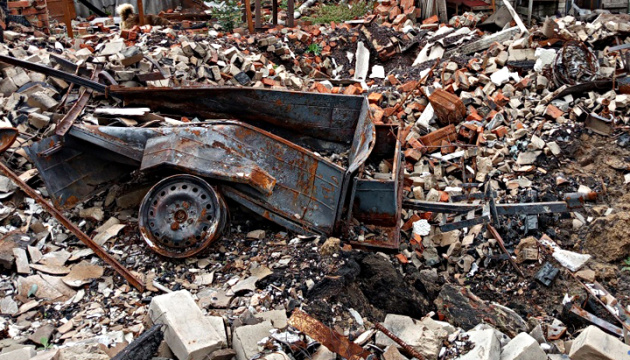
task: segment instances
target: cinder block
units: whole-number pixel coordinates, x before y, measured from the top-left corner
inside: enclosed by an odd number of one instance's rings
[[[201,360],[208,354],[227,346],[222,321],[220,329],[216,329],[218,322],[203,314],[188,291],[184,290],[154,297],[149,308],[149,315],[152,321],[157,324],[166,324],[165,339],[171,350],[179,360]]]

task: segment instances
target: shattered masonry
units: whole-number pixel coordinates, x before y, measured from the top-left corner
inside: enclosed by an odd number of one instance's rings
[[[463,359],[618,360],[630,355],[630,196],[630,18],[627,0],[602,1],[598,10],[585,2],[487,2],[480,0],[388,0],[380,2],[206,2],[191,0],[110,5],[100,1],[32,0],[0,2],[0,267],[0,359],[347,360]]]

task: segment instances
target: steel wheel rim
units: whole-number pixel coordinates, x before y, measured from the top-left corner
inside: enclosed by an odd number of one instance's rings
[[[219,193],[204,180],[198,177],[190,175],[175,175],[164,179],[157,183],[145,196],[140,207],[139,218],[139,226],[143,239],[151,249],[161,255],[176,258],[182,258],[194,255],[202,251],[214,241],[219,238],[226,222],[226,208],[224,200]]]

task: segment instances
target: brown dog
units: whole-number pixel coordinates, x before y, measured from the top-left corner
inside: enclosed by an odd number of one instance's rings
[[[120,4],[116,9],[116,11],[121,18],[121,22],[120,27],[124,30],[132,29],[135,25],[140,25],[139,20],[139,15],[135,13],[135,9],[133,5],[129,4]],[[144,15],[145,23],[146,24],[154,26],[167,26],[172,24],[169,21],[156,15]]]

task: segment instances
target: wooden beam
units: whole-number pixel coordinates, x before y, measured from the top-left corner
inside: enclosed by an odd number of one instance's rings
[[[71,14],[73,13],[72,8],[74,7],[74,3],[73,0],[65,0],[66,7],[66,11],[64,13],[64,21],[66,25],[67,29],[67,34],[69,38],[74,38],[72,24],[71,20],[72,22]]]
[[[501,31],[497,33],[484,37],[474,42],[465,44],[456,49],[450,50],[444,54],[443,58],[448,58],[457,53],[464,55],[470,54],[484,50],[488,48],[495,42],[502,42],[508,40],[519,33],[519,28],[515,26]]]
[[[294,0],[288,0],[287,4],[287,26],[292,28],[293,27],[295,26],[294,21]]]
[[[262,12],[261,8],[262,8],[261,4],[261,0],[254,0],[255,2],[255,28],[257,29],[261,29],[262,27],[262,16],[261,12]]]
[[[278,0],[272,0],[272,23],[274,26],[277,25],[278,15]]]
[[[248,25],[248,29],[251,35],[255,33],[252,16],[251,5],[251,0],[245,0],[246,20]]]
[[[137,0],[137,9],[139,17],[139,22],[140,26],[144,26],[145,24],[145,20],[143,6],[143,0]]]
[[[509,0],[503,0],[503,2],[505,6],[508,10],[512,16],[522,33],[529,33],[527,29],[517,13],[510,3]],[[530,4],[532,3],[531,0],[530,0]]]

